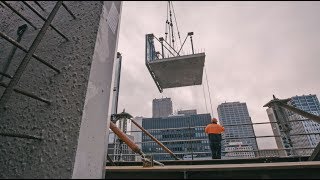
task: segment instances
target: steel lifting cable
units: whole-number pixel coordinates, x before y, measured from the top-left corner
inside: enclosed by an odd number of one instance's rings
[[[175,13],[172,1],[171,3],[173,14],[174,17],[177,30],[177,34],[180,42],[180,46],[182,46],[182,42],[180,36],[180,32],[178,27],[178,23],[177,22]]]
[[[171,10],[170,1],[169,2],[169,10],[170,22],[171,32],[172,40],[171,38],[173,50],[175,48],[174,45],[175,40],[174,39],[174,32],[172,20],[172,14]]]
[[[203,89],[202,87],[203,91],[203,92],[205,103],[206,111],[208,114],[207,101],[206,103],[205,91],[204,84],[202,84]]]
[[[167,4],[167,14],[166,23],[165,36],[165,41],[167,41],[168,29],[168,21],[169,23],[168,18],[168,5],[170,4]]]
[[[209,97],[211,109],[212,117],[213,115],[213,110],[212,105],[210,92],[208,80],[207,74],[205,66],[204,65],[204,70],[205,72],[207,85]]]
[[[171,32],[172,30],[170,24],[170,16],[169,18],[171,10],[170,1],[168,1],[168,13],[167,11],[168,20],[169,34],[168,33],[169,37],[169,43],[171,46],[171,40],[172,36],[171,38]]]

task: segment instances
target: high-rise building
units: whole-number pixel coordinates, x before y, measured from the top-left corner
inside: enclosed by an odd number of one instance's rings
[[[290,147],[289,142],[286,143],[288,144],[283,143],[282,137],[286,136],[284,132],[280,130],[279,125],[275,122],[277,122],[277,117],[273,109],[271,108],[269,108],[265,111],[267,111],[268,117],[271,123],[272,130],[274,134],[276,143],[278,150],[279,156],[286,156],[290,155],[290,149],[283,149]]]
[[[131,130],[130,135],[132,135],[135,141],[135,142],[140,149],[142,148],[141,144],[142,140],[142,133],[141,129],[140,129],[133,123],[131,123]],[[139,116],[134,118],[135,122],[141,126],[142,126],[142,119],[145,117]],[[136,156],[135,159],[135,161],[141,161],[141,157],[140,156]]]
[[[276,142],[279,148],[287,148],[291,147],[293,148],[292,152],[288,150],[286,150],[289,156],[292,155],[309,156],[313,152],[313,148],[320,142],[320,124],[287,110],[284,110],[284,117],[288,122],[288,126],[290,129],[289,133],[291,144],[291,146],[287,146],[288,142],[286,142],[284,137],[276,138]],[[320,106],[319,101],[316,95],[310,95],[295,96],[291,98],[288,104],[302,110],[316,115],[320,115]],[[276,116],[270,116],[269,114],[275,113],[274,109],[268,108],[267,110],[270,121],[280,121]],[[277,124],[273,123],[273,131],[275,135],[283,134],[279,133],[283,129]],[[311,148],[309,149],[301,149],[303,148]],[[309,134],[307,135],[300,135],[302,134]]]
[[[109,138],[108,149],[107,153],[113,161],[134,161],[136,160],[135,155],[135,153],[130,149],[128,145],[123,142],[121,142],[119,138],[112,133],[109,135],[115,137],[113,141],[112,138]],[[134,141],[134,137],[132,135],[128,135],[127,133],[127,137],[133,141]]]
[[[192,115],[193,115],[197,114],[197,110],[196,109],[192,109],[190,110],[179,110],[178,109],[177,114]]]
[[[173,116],[156,118],[146,118],[142,119],[142,125],[144,129],[145,129],[166,146],[174,153],[180,158],[185,159],[194,159],[211,159],[211,152],[209,146],[208,138],[204,130],[206,125],[210,123],[211,119],[211,115],[207,114],[185,115],[182,114]],[[155,160],[175,160],[155,142],[151,140],[148,136],[143,133],[142,136],[142,151],[148,154],[154,154],[153,156]],[[163,154],[156,154],[161,153]]]
[[[173,113],[173,110],[171,98],[162,98],[160,99],[153,99],[152,112],[153,116],[151,117],[155,118],[162,117],[167,117]]]
[[[255,153],[258,149],[254,131],[252,124],[251,118],[249,115],[248,109],[246,103],[234,102],[226,102],[219,105],[217,109],[220,123],[224,126],[225,124],[225,131],[223,135],[222,148],[222,158],[224,159],[247,158],[251,158],[256,157],[256,153]],[[233,126],[227,126],[231,124]]]

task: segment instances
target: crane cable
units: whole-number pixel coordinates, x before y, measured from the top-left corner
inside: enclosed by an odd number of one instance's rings
[[[165,35],[165,41],[167,41],[168,29],[168,21],[169,23],[168,18],[168,3],[167,6],[167,15],[166,22]]]
[[[180,32],[178,27],[178,23],[177,22],[175,13],[172,1],[171,3],[173,14],[174,17],[177,30],[177,34],[180,42],[180,46],[182,46],[182,42],[180,36]]]
[[[174,48],[174,41],[175,43],[174,36],[174,32],[172,20],[172,14],[171,10],[170,1],[168,1],[169,6],[169,10],[170,24],[169,26],[171,27],[171,33],[172,39],[171,37],[172,44],[173,50]],[[170,44],[171,46],[171,43]]]
[[[203,90],[204,99],[205,103],[206,111],[208,114],[207,101],[206,103],[205,91],[204,84],[202,84]]]
[[[172,48],[176,50],[175,48],[175,44],[176,40],[175,35],[176,33],[179,39],[180,45],[180,49],[182,45],[182,43],[180,33],[176,16],[173,5],[174,4],[170,1],[168,1],[167,6],[167,15],[166,21],[165,34],[165,41],[169,40],[169,45],[173,47]],[[177,34],[174,30],[174,23],[175,23],[176,28],[177,32]],[[174,19],[175,22],[173,23],[172,18],[173,15]],[[183,50],[182,48],[182,52],[184,52]],[[179,49],[177,46],[176,48]]]
[[[212,105],[210,92],[208,80],[207,74],[205,66],[204,67],[204,73],[205,71],[207,85],[209,97],[211,109],[211,113],[213,116],[213,110]]]

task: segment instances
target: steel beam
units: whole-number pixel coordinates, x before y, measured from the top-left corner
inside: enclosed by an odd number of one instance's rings
[[[110,122],[110,129],[123,141],[136,153],[137,153],[141,156],[144,161],[148,161],[148,159],[144,157],[146,156],[141,150],[132,140],[128,138],[128,136],[124,133],[112,122]],[[163,166],[163,164],[158,162],[154,160],[153,161],[153,162],[161,166]]]
[[[40,31],[37,35],[30,48],[28,52],[21,62],[14,75],[13,78],[8,85],[0,99],[0,108],[2,108],[6,105],[5,104],[9,99],[13,91],[15,86],[18,84],[19,80],[21,77],[31,58],[41,41],[50,25],[52,21],[57,13],[59,9],[62,4],[62,1],[58,1],[51,12],[48,18],[44,24]]]
[[[318,123],[320,123],[320,117],[316,115],[309,113],[294,107],[283,103],[282,102],[278,102],[279,106],[280,106],[295,113],[307,118],[314,121]]]
[[[320,116],[315,115],[302,110],[295,107],[291,106],[287,104],[286,104],[290,99],[291,98],[282,100],[277,98],[273,95],[273,100],[272,100],[262,107],[274,107],[272,106],[277,105],[281,107],[291,111],[297,114],[314,121],[318,123],[320,123]]]
[[[130,120],[140,129],[148,136],[153,140],[167,152],[174,158],[177,160],[179,160],[179,158],[169,149],[159,141],[147,131],[136,122],[131,118]]]

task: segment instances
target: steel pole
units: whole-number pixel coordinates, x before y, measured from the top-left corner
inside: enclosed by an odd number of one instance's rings
[[[159,145],[167,152],[173,157],[177,160],[180,160],[174,153],[159,141],[153,136],[142,127],[131,118],[130,119],[132,122],[133,123],[147,135]]]

